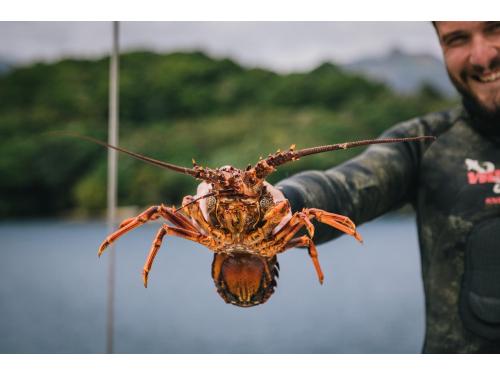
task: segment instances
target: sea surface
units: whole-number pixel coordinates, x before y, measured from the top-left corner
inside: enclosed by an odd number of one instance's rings
[[[265,304],[251,308],[241,308],[226,304],[216,292],[210,273],[213,254],[200,245],[178,238],[166,237],[153,265],[147,290],[142,285],[141,271],[152,241],[161,223],[148,224],[129,233],[116,243],[116,261],[114,336],[114,353],[419,353],[422,347],[424,332],[424,301],[415,220],[410,216],[390,216],[362,225],[359,229],[365,242],[362,246],[349,236],[318,246],[319,257],[325,276],[324,286],[319,284],[312,263],[305,250],[293,249],[279,256],[280,276],[275,294]],[[0,222],[0,353],[104,353],[106,349],[106,308],[109,253],[98,259],[97,248],[107,233],[105,222],[30,221]]]

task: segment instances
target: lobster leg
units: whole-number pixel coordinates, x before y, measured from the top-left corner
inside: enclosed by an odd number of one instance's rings
[[[362,243],[362,238],[356,230],[356,226],[348,217],[327,212],[319,209],[312,208],[310,209],[303,209],[302,211],[294,213],[292,217],[287,224],[276,233],[273,240],[285,244],[279,252],[283,252],[290,248],[303,246],[308,248],[308,252],[313,262],[320,283],[323,284],[324,276],[319,263],[317,250],[312,238],[314,234],[314,227],[310,220],[313,218],[322,223],[326,224],[354,237]],[[276,247],[271,244],[270,246],[265,248],[264,252],[268,255],[276,252]],[[309,236],[305,235],[295,238],[293,237],[304,227],[308,230]]]
[[[198,203],[196,202],[184,208],[187,215],[193,219],[198,225],[207,235],[219,240],[223,242],[225,235],[221,230],[215,228],[210,224],[207,221],[204,216]],[[183,206],[190,202],[187,198],[193,199],[191,197],[185,197],[183,202]]]
[[[298,222],[292,225],[291,220],[288,223],[278,231],[275,236],[273,242],[278,241],[285,244],[289,242],[304,225],[303,222]]]
[[[102,254],[106,248],[124,234],[137,227],[151,220],[156,220],[160,216],[159,212],[162,206],[152,206],[142,213],[135,217],[126,220],[121,224],[119,229],[113,233],[108,236],[102,243],[99,248],[98,253],[98,257]]]
[[[311,238],[314,236],[315,230],[315,229],[308,216],[307,213],[301,212],[296,212],[293,217],[292,216],[291,223],[292,225],[296,223],[302,223],[306,228]]]
[[[275,240],[280,240],[285,244],[289,242],[296,234],[300,229],[305,226],[310,236],[313,237],[314,233],[314,227],[310,221],[308,216],[303,212],[295,212],[292,217],[285,226],[278,231],[275,235]]]
[[[145,288],[147,288],[148,276],[150,270],[157,253],[162,243],[163,238],[167,232],[163,226],[162,226],[157,233],[154,240],[149,253],[146,261],[144,265],[142,274],[143,276],[143,283]]]
[[[152,206],[137,216],[127,219],[121,223],[119,229],[107,237],[99,247],[98,256],[100,256],[108,246],[114,242],[120,237],[131,230],[136,228],[149,221],[158,219],[159,217],[163,217],[173,223],[174,225],[191,230],[197,230],[192,223],[181,214],[174,211],[173,209],[161,205],[159,206]]]
[[[273,231],[286,216],[289,212],[289,204],[286,200],[278,203],[268,211],[263,218],[265,222],[263,226],[257,229],[248,235],[248,240],[244,243],[250,246],[263,241],[271,235]],[[288,225],[290,220],[285,224]]]
[[[163,205],[157,206],[153,206],[141,214],[136,217],[132,217],[125,220],[120,224],[119,229],[126,226],[146,213],[153,208],[156,208],[159,215],[170,221],[176,225],[183,227],[189,227],[194,228],[194,227],[189,220],[185,218],[182,214],[176,212],[175,208],[171,208],[167,207]],[[148,220],[153,220],[157,218],[151,218]]]
[[[135,219],[136,219],[136,217],[132,217],[127,219],[126,219],[120,223],[119,228],[125,227],[127,225]]]
[[[157,233],[153,242],[149,253],[146,261],[143,268],[143,279],[144,287],[147,288],[148,276],[152,266],[153,262],[162,243],[163,237],[167,234],[176,236],[197,242],[203,245],[207,246],[210,242],[209,238],[198,232],[193,231],[182,228],[171,227],[165,224],[164,223]]]
[[[173,208],[166,207],[162,205],[161,208],[161,214],[163,217],[179,227],[198,232],[198,229],[193,225],[191,221],[187,219],[184,215],[179,212],[178,212]]]
[[[337,214],[335,214],[319,209],[313,208],[308,209],[303,209],[302,213],[303,212],[309,217],[314,218],[318,221],[322,223],[326,224],[354,237],[357,240],[362,243],[363,241],[360,235],[356,230],[356,226],[348,217]]]
[[[316,247],[312,239],[305,235],[300,237],[290,240],[283,251],[294,247],[298,247],[307,246],[309,255],[310,256],[315,268],[320,284],[323,284],[324,276],[318,259],[318,255]]]

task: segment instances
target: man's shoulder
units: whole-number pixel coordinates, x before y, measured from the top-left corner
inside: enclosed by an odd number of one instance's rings
[[[437,136],[451,129],[464,115],[464,111],[462,106],[458,106],[447,110],[438,111],[419,116],[397,124],[389,130],[392,132],[398,132],[411,133],[417,135],[432,135]]]

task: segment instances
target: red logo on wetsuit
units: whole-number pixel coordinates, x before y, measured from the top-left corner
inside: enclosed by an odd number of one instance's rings
[[[467,173],[468,183],[470,185],[481,184],[493,184],[493,193],[500,194],[500,169],[496,169],[494,163],[490,162],[491,161],[480,162],[477,160],[469,159],[465,159],[465,163],[468,171]],[[495,204],[500,204],[500,196],[495,196],[491,197],[485,197],[485,204],[490,205]]]

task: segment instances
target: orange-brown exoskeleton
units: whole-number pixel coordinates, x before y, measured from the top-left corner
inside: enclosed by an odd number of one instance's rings
[[[212,274],[218,293],[226,302],[243,307],[254,306],[265,302],[273,294],[278,274],[277,254],[296,247],[306,247],[320,282],[324,279],[313,238],[314,234],[313,220],[326,224],[362,241],[354,223],[348,217],[314,208],[306,208],[292,214],[289,202],[266,182],[265,178],[279,166],[308,155],[372,144],[416,141],[435,138],[424,136],[411,138],[367,140],[296,150],[293,144],[288,151],[279,151],[242,170],[229,166],[214,169],[202,167],[193,162],[193,168],[185,168],[153,159],[88,137],[84,138],[127,154],[152,164],[189,175],[201,181],[196,195],[184,197],[181,207],[177,209],[163,205],[153,206],[138,215],[122,222],[119,229],[107,237],[98,250],[99,255],[112,243],[124,234],[148,221],[163,218],[169,223],[163,224],[156,234],[143,270],[143,283],[147,286],[149,272],[165,235],[178,236],[202,244],[213,252]],[[298,234],[303,227],[306,234]]]

